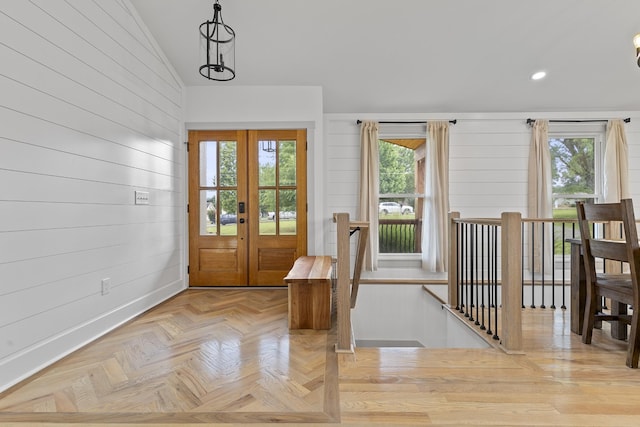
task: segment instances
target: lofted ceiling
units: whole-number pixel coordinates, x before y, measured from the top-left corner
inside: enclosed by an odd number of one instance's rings
[[[640,29],[640,0],[633,0],[392,0],[220,0],[224,21],[236,31],[236,78],[228,82],[212,82],[200,76],[198,70],[200,63],[198,28],[201,23],[212,18],[214,0],[130,0],[186,85],[248,86],[297,85],[323,87],[324,113],[377,113],[589,111],[640,111],[640,69],[636,63],[632,38]],[[530,75],[544,69],[548,77],[532,82]]]

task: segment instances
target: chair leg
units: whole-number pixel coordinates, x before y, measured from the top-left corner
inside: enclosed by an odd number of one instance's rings
[[[640,338],[637,336],[640,331],[639,324],[640,320],[640,316],[637,310],[634,309],[632,316],[630,332],[628,340],[628,347],[626,365],[631,368],[638,368],[638,365],[640,353]]]
[[[596,298],[596,294],[589,289],[587,295],[585,306],[583,326],[582,333],[582,342],[586,344],[590,344],[595,321],[595,316],[597,308]]]

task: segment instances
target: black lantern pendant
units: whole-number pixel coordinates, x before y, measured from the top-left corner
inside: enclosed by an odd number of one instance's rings
[[[636,49],[636,58],[638,66],[640,67],[640,33],[639,33],[634,36],[633,41],[634,45]]]
[[[210,80],[225,81],[232,80],[235,76],[235,33],[232,28],[223,22],[221,11],[221,7],[218,0],[215,1],[214,8],[214,15],[212,21],[207,21],[200,25],[200,36],[204,46],[206,58],[206,63],[199,68],[200,74]]]

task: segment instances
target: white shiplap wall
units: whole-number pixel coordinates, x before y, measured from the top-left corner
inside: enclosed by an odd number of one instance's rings
[[[182,103],[183,87],[126,0],[2,0],[0,14],[0,391],[184,288],[184,190],[185,159],[183,146]],[[134,205],[134,190],[149,191],[150,205]],[[111,291],[106,295],[101,295],[101,279],[111,278]]]
[[[526,123],[526,118],[575,119],[631,117],[631,122],[625,125],[629,149],[629,175],[631,194],[635,201],[636,211],[640,213],[640,112],[573,113],[528,113],[421,115],[409,114],[402,116],[395,114],[386,115],[346,114],[325,115],[324,127],[326,196],[324,216],[330,219],[333,212],[347,212],[357,220],[360,151],[358,119],[369,120],[392,121],[397,120],[458,119],[457,124],[450,127],[450,209],[461,213],[462,217],[487,217],[498,218],[502,212],[515,211],[527,216],[527,171],[531,129]],[[325,252],[332,255],[336,253],[335,227],[331,227],[326,237]],[[381,132],[389,132],[390,125],[381,125]],[[397,131],[402,127],[394,126]]]

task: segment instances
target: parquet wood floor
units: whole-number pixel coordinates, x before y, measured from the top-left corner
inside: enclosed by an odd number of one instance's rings
[[[0,425],[120,425],[257,425],[275,423],[315,425],[360,425],[625,426],[640,425],[640,370],[631,370],[624,365],[626,344],[608,338],[606,329],[594,332],[593,345],[587,346],[569,331],[569,312],[525,309],[525,354],[512,356],[495,349],[465,349],[357,348],[355,356],[334,354],[335,331],[287,330],[287,290],[189,290],[132,321],[1,395],[0,400]]]
[[[287,324],[287,290],[189,290],[75,353],[0,398],[0,422],[16,421],[90,423],[94,422],[173,423],[284,421],[336,421],[336,405],[325,405],[325,394],[331,395],[327,387],[337,388],[336,356],[326,350],[336,339],[329,344],[327,331],[302,330],[289,332]],[[333,363],[329,366],[330,382],[326,382],[327,354]]]

